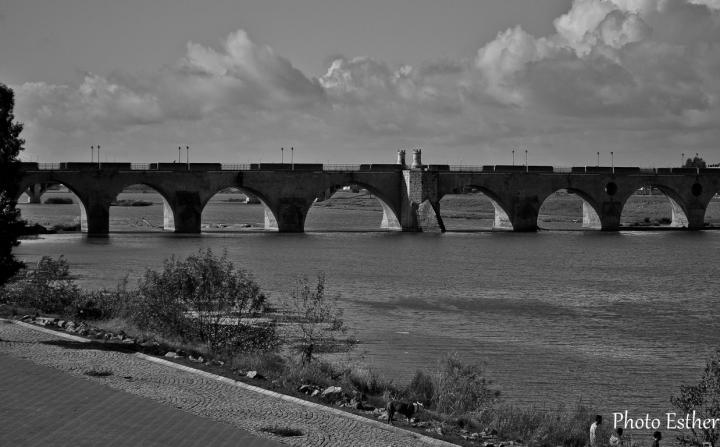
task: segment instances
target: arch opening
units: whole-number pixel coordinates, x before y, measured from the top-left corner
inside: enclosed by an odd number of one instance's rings
[[[173,210],[165,196],[154,186],[142,183],[125,185],[110,204],[109,211],[109,231],[114,232],[140,232],[175,231],[175,222]]]
[[[704,220],[704,224],[709,227],[720,227],[720,192],[716,192],[713,196],[707,206],[705,213]]]
[[[388,201],[384,199],[380,193],[369,185],[358,183],[343,185],[337,185],[318,194],[308,211],[305,221],[305,231],[400,231],[402,228],[397,214]]]
[[[18,198],[17,208],[20,212],[21,218],[27,221],[29,225],[38,225],[50,232],[87,232],[87,210],[85,205],[76,193],[68,185],[59,182],[44,184],[33,192],[25,188]]]
[[[688,218],[675,191],[660,185],[648,184],[638,188],[624,203],[620,218],[620,225],[627,228],[660,227],[667,227],[680,228],[688,226]]]
[[[482,188],[471,185],[467,185],[458,193],[444,195],[440,201],[440,207],[442,218],[446,231],[478,231],[501,230],[512,230],[513,226],[508,214],[500,203],[493,197],[492,193]]]
[[[211,196],[203,208],[201,218],[201,232],[227,232],[277,230],[278,228],[276,219],[272,212],[262,199],[256,194],[246,189],[232,186],[220,190]]]
[[[539,229],[552,230],[577,230],[586,229],[601,230],[601,220],[596,210],[588,199],[584,197],[581,191],[570,189],[559,189],[546,197],[539,208],[537,225]]]

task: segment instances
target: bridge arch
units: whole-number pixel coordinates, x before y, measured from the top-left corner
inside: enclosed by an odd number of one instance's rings
[[[128,181],[115,186],[111,194],[113,198],[109,204],[109,216],[108,229],[113,225],[122,225],[126,230],[130,228],[140,228],[140,231],[147,231],[160,226],[158,222],[151,218],[150,219],[143,213],[138,211],[147,210],[146,206],[143,202],[147,203],[147,200],[137,199],[130,197],[121,197],[121,194],[129,195],[133,193],[132,187],[143,187],[137,189],[144,193],[148,189],[159,196],[161,200],[162,210],[163,215],[162,220],[162,229],[166,231],[175,231],[175,211],[171,205],[170,197],[172,196],[159,185],[153,182],[141,181],[134,182]],[[119,222],[119,219],[111,219],[112,215],[118,212],[120,207],[125,207],[128,215],[126,222]],[[153,206],[155,202],[150,202],[149,208]]]
[[[703,222],[711,227],[716,227],[720,226],[720,186],[715,190],[711,189],[709,192],[713,195],[711,195],[709,200],[704,214],[703,215]]]
[[[347,188],[353,193],[359,194],[363,190],[367,191],[369,197],[365,197],[360,200],[370,197],[379,204],[382,211],[382,217],[379,226],[380,229],[392,231],[401,231],[402,227],[399,216],[401,212],[392,205],[393,201],[380,189],[373,185],[362,181],[350,180],[346,182],[333,184],[321,191],[314,194],[313,201],[307,211],[303,225],[307,222],[307,216],[312,214],[312,209],[318,206],[317,204],[331,199],[340,191]],[[368,210],[373,210],[369,206]]]
[[[681,193],[673,187],[657,182],[645,182],[637,185],[636,189],[622,199],[621,223],[625,226],[666,226],[678,228],[689,227],[688,210],[686,202]],[[664,196],[666,201],[658,200],[659,196]]]
[[[509,208],[500,197],[501,196],[492,190],[482,185],[473,183],[469,183],[469,184],[461,186],[457,191],[453,191],[453,195],[455,193],[480,192],[491,203],[493,210],[492,229],[507,230],[513,230],[513,223],[510,217]],[[438,198],[441,202],[443,198],[449,195],[449,193],[445,193]]]
[[[80,227],[80,231],[86,233],[88,232],[88,209],[85,198],[80,194],[80,190],[74,186],[71,182],[56,180],[43,182],[44,188],[40,190],[37,198],[37,202],[29,202],[32,203],[40,203],[40,199],[47,191],[47,186],[54,185],[60,185],[68,189],[68,190],[73,196],[73,202],[78,204],[80,211],[79,221]],[[16,201],[30,188],[31,188],[38,183],[29,180],[25,180],[19,185]],[[21,214],[25,219],[29,218],[28,212],[31,208],[26,208],[24,204],[20,204]],[[25,209],[25,215],[23,215],[23,209]]]
[[[250,204],[258,202],[262,205],[263,211],[264,229],[278,231],[277,217],[270,206],[267,198],[263,193],[254,189],[243,186],[239,186],[234,183],[224,183],[212,189],[206,196],[201,199],[201,218],[206,213],[208,205],[213,198],[219,194],[231,188],[237,190],[248,198],[249,202],[245,202]],[[248,224],[252,228],[252,224]]]
[[[541,220],[546,222],[544,229],[562,229],[575,228],[592,229],[601,230],[602,226],[598,204],[591,195],[580,189],[571,187],[557,189],[543,198],[540,204],[538,216],[538,228],[542,227]],[[574,207],[578,205],[582,206],[580,210]],[[559,214],[564,212],[570,212],[570,214]],[[578,217],[573,218],[576,212]],[[550,217],[542,217],[540,216],[552,216]],[[560,215],[560,217],[551,217]]]

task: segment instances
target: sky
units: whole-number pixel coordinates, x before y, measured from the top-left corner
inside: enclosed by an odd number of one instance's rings
[[[0,0],[0,81],[15,90],[15,115],[25,126],[23,159],[43,162],[90,161],[90,145],[101,145],[103,160],[139,162],[172,161],[178,158],[177,146],[189,146],[191,161],[236,163],[281,161],[281,148],[293,147],[294,162],[351,163],[393,163],[398,149],[422,148],[424,162],[463,165],[502,164],[523,163],[526,150],[529,164],[571,166],[609,164],[612,151],[614,165],[673,166],[696,152],[713,164],[720,159],[720,0],[337,0],[123,0]]]

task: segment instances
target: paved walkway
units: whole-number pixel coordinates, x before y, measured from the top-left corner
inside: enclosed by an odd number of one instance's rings
[[[281,444],[303,446],[396,446],[451,445],[446,443],[360,417],[265,391],[257,391],[228,379],[218,379],[209,374],[183,370],[139,355],[94,349],[86,343],[69,338],[0,320],[0,445],[145,446],[272,446]],[[305,435],[298,437],[281,437],[268,434],[260,429],[274,426],[300,429]],[[106,377],[92,377],[85,374],[89,370],[107,370],[113,373]]]
[[[35,364],[30,361],[0,353],[0,446],[94,446],[122,447],[149,446],[242,446],[273,447],[283,445],[276,441],[260,438],[228,424],[199,416],[62,372],[56,369]]]

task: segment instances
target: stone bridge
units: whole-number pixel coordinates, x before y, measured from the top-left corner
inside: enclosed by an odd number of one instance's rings
[[[539,209],[546,198],[558,190],[566,190],[583,199],[583,223],[585,227],[610,231],[619,230],[621,212],[628,198],[642,187],[655,187],[667,195],[672,207],[672,226],[696,230],[704,228],[705,212],[713,196],[720,191],[720,168],[669,168],[643,169],[631,167],[581,167],[558,169],[548,166],[503,166],[457,167],[445,165],[422,165],[420,151],[414,151],[412,166],[405,166],[404,152],[399,151],[397,164],[373,164],[338,166],[325,166],[321,164],[256,164],[229,166],[216,163],[198,163],[190,164],[156,163],[141,165],[126,163],[64,163],[43,166],[36,163],[22,163],[21,191],[25,191],[35,203],[49,184],[63,184],[79,198],[83,230],[91,235],[106,235],[109,230],[109,208],[119,193],[130,185],[143,184],[155,189],[164,199],[164,228],[180,233],[200,233],[202,212],[211,197],[222,190],[233,187],[258,198],[265,207],[265,228],[284,232],[302,232],[307,214],[314,201],[327,199],[343,186],[356,185],[367,190],[381,202],[383,212],[381,228],[402,231],[445,231],[439,202],[445,195],[477,190],[485,194],[495,206],[495,227],[519,231],[536,231]]]

